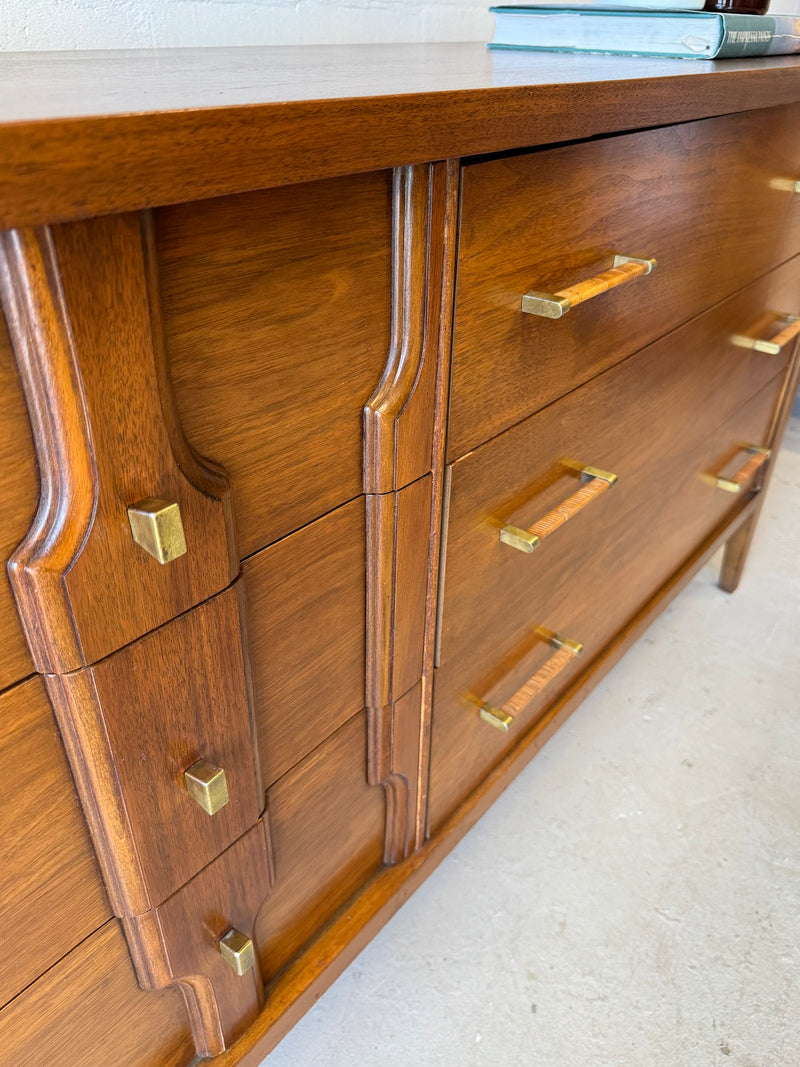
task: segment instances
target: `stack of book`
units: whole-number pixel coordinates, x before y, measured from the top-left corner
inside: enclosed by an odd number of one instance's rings
[[[607,0],[599,3],[542,0],[542,3],[490,8],[496,17],[496,32],[489,48],[668,56],[689,59],[710,59],[777,54],[800,53],[800,14],[779,14],[729,13],[732,7],[751,12],[757,10],[753,0],[718,0],[727,11],[709,10],[716,0],[684,0],[676,9],[674,0]]]

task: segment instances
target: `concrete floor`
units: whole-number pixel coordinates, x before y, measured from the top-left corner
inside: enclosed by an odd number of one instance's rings
[[[714,587],[714,565],[706,568],[589,698],[467,837],[266,1061],[266,1067],[707,1067],[796,1067],[800,1062],[800,502],[800,420],[794,418],[776,470],[741,589],[732,598]]]

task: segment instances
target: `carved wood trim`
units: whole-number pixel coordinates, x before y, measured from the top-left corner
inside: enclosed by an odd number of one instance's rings
[[[66,748],[114,911],[120,917],[142,913],[161,903],[257,821],[264,806],[254,739],[245,652],[240,624],[242,606],[239,588],[232,588],[97,664],[65,675],[43,676]],[[211,817],[189,798],[182,773],[200,758],[224,769],[231,801]]]
[[[384,863],[396,863],[407,857],[416,847],[416,832],[418,796],[418,778],[421,742],[422,683],[418,682],[411,691],[392,704],[369,710],[369,740],[368,779],[371,785],[383,784],[386,794],[386,832],[384,846]]]
[[[369,495],[365,496],[366,529],[366,706],[378,709],[391,701],[391,676],[394,644],[393,631],[395,541],[395,494],[382,495]]]
[[[240,627],[241,598],[234,587],[96,665],[65,675],[48,675],[44,678],[60,727],[113,908],[122,921],[142,988],[157,989],[177,981],[185,998],[199,1054],[212,1055],[223,1050],[253,1016],[260,1001],[260,984],[234,982],[208,950],[208,924],[238,908],[235,926],[249,934],[272,879],[261,790],[249,711],[246,658]],[[230,800],[213,818],[194,805],[182,785],[182,770],[199,756],[217,754],[227,776]],[[235,859],[241,842],[252,837],[254,825],[261,828],[242,861]],[[229,671],[217,665],[210,679],[203,673],[216,654]],[[191,922],[183,917],[187,907],[201,910]],[[177,684],[179,695],[170,700],[168,690]]]
[[[37,670],[63,674],[95,661],[226,587],[238,571],[226,482],[218,470],[195,457],[182,440],[172,408],[160,338],[152,241],[138,215],[96,219],[51,229],[12,231],[0,239],[0,288],[31,418],[41,481],[40,507],[30,531],[9,562],[9,575]],[[188,546],[186,554],[162,567],[131,540],[126,507],[149,496],[179,503]]]
[[[427,837],[427,806],[434,671],[437,630],[437,616],[440,592],[440,568],[443,564],[442,543],[445,532],[446,433],[451,371],[452,333],[454,310],[461,168],[459,159],[450,159],[434,177],[440,188],[442,238],[440,247],[442,284],[439,295],[438,338],[439,356],[435,388],[432,453],[432,491],[428,589],[424,631],[418,790],[415,832],[415,848],[421,848]]]
[[[41,670],[66,669],[84,662],[80,639],[61,580],[80,551],[94,519],[98,492],[98,478],[85,399],[49,229],[11,231],[0,235],[0,286],[10,335],[13,341],[29,412],[40,471],[40,503],[28,535],[8,561],[9,575],[35,665]]]
[[[225,1051],[257,1016],[265,999],[256,950],[254,967],[242,976],[236,975],[223,960],[218,951],[218,940],[233,927],[252,939],[257,913],[272,886],[272,868],[267,823],[259,820],[244,836],[159,907],[140,915],[123,918],[122,923],[141,987],[154,990],[177,983],[184,997],[198,1055],[205,1058]]]
[[[430,471],[433,460],[433,418],[439,357],[441,301],[445,263],[443,235],[448,204],[448,189],[458,177],[452,164],[436,163],[395,169],[393,183],[392,306],[391,342],[384,374],[364,409],[364,492],[383,493],[399,489]]]
[[[218,953],[218,939],[233,926],[249,935],[272,880],[256,745],[240,590],[230,587],[239,570],[227,480],[221,469],[194,454],[181,432],[169,380],[162,334],[155,245],[150,217],[130,215],[0,235],[0,289],[31,418],[41,481],[40,509],[9,565],[9,574],[36,667],[42,673],[59,724],[113,907],[122,920],[141,986],[154,989],[177,982],[186,1000],[199,1056],[222,1052],[257,1015],[264,993],[257,966],[240,979]],[[133,541],[127,507],[149,496],[179,504],[187,552],[162,566]],[[225,769],[231,799],[212,818],[194,804],[185,789],[184,770],[204,756]]]
[[[367,522],[367,700],[370,729],[369,782],[385,786],[387,801],[385,862],[395,863],[424,842],[433,634],[438,563],[441,496],[453,294],[459,165],[454,161],[397,169],[394,176],[392,337],[384,375],[364,410],[364,476]]]
[[[116,915],[122,916],[144,911],[151,906],[133,833],[116,771],[114,757],[104,723],[101,703],[92,671],[80,671],[70,675],[45,675],[44,681],[53,707],[104,878],[110,901]]]

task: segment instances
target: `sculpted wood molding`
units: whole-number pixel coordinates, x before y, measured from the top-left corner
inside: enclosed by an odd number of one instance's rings
[[[367,497],[367,642],[367,702],[369,714],[368,779],[371,785],[383,784],[387,797],[385,861],[393,864],[414,849],[426,768],[421,765],[423,720],[420,683],[423,667],[424,626],[429,574],[429,543],[431,524],[431,475],[397,493]]]
[[[370,784],[383,784],[387,794],[386,863],[402,860],[423,842],[429,729],[432,632],[431,601],[436,584],[446,396],[449,365],[451,304],[454,280],[454,250],[459,172],[457,160],[396,169],[393,182],[392,303],[392,337],[384,375],[364,409],[364,483],[367,519],[367,697],[370,735],[368,770]]]
[[[31,420],[41,483],[40,505],[30,530],[9,561],[9,575],[31,652],[54,708],[112,905],[122,922],[142,988],[157,989],[176,982],[184,994],[197,1049],[202,1056],[220,1053],[254,1019],[264,998],[257,957],[251,947],[249,966],[239,975],[224,960],[218,942],[232,929],[249,938],[272,878],[243,629],[243,600],[233,582],[240,572],[225,473],[191,452],[176,420],[164,357],[152,226],[147,214],[95,219],[52,229],[13,231],[0,236],[0,287]],[[151,497],[179,511],[184,541],[175,557],[159,562],[155,533],[135,540],[128,508]],[[212,815],[191,797],[184,773],[204,760],[211,772],[224,772],[226,801]]]
[[[458,171],[456,161],[396,169],[393,184],[392,297],[392,328],[390,348],[383,376],[364,409],[364,492],[387,493],[401,488],[430,471],[433,463],[434,417],[438,402],[437,383],[440,373],[440,352],[450,358],[439,331],[449,318],[449,307],[442,298],[452,291],[453,279],[447,257],[453,233]]]
[[[60,673],[90,664],[226,587],[237,573],[225,479],[217,469],[193,456],[182,439],[171,410],[161,359],[154,271],[148,248],[148,229],[135,214],[103,218],[51,229],[11,231],[0,238],[0,288],[29,409],[41,479],[40,505],[30,532],[9,561],[9,574],[37,670]],[[127,508],[149,497],[179,504],[188,551],[163,567],[132,540]]]
[[[232,588],[91,667],[62,675],[46,675],[44,681],[57,716],[116,915],[136,915],[159,905],[253,825],[263,811],[263,793],[257,772],[239,619],[242,606],[238,588]],[[211,816],[188,793],[183,772],[201,760],[224,771],[229,801]]]
[[[217,943],[232,927],[252,939],[257,913],[272,884],[272,870],[266,821],[259,821],[241,838],[172,897],[151,911],[121,920],[142,988],[156,990],[176,982],[184,996],[198,1055],[214,1056],[228,1048],[256,1017],[265,999],[257,951],[247,972],[238,975],[221,956]]]

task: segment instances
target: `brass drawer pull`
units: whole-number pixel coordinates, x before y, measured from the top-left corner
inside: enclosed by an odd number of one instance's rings
[[[800,194],[800,180],[789,178],[775,178],[769,181],[770,187],[777,190],[789,192],[796,194]]]
[[[732,343],[738,347],[745,348],[772,355],[778,355],[784,347],[800,335],[800,316],[784,315],[780,316],[787,324],[776,336],[769,340],[764,340],[736,334],[732,339]]]
[[[251,939],[235,928],[231,928],[218,942],[218,950],[225,961],[238,976],[243,976],[255,966],[255,952],[254,945]]]
[[[480,706],[479,715],[481,719],[498,729],[507,732],[516,715],[523,711],[534,698],[578,655],[584,650],[582,645],[555,634],[550,639],[550,643],[556,650],[530,679],[499,708],[486,702]]]
[[[155,498],[147,498],[128,507],[127,511],[133,540],[138,544],[162,565],[175,559],[186,553],[187,549],[179,504]]]
[[[562,317],[568,311],[575,306],[619,286],[630,282],[638,277],[648,275],[656,268],[657,262],[654,258],[643,259],[619,255],[615,255],[613,267],[589,279],[553,293],[531,291],[524,294],[522,298],[522,309],[524,313],[555,319]]]
[[[208,815],[214,815],[230,802],[226,775],[224,769],[215,766],[201,759],[188,768],[184,773],[184,782],[189,795]]]
[[[614,485],[618,479],[615,474],[592,467],[583,467],[580,472],[581,480],[584,484],[562,503],[540,518],[528,531],[512,525],[505,525],[500,532],[501,542],[525,553],[533,552],[542,540],[559,528],[593,500]]]
[[[748,445],[746,450],[750,453],[750,457],[735,475],[730,478],[714,477],[710,479],[716,487],[727,492],[736,493],[740,492],[743,487],[755,474],[759,469],[772,455],[772,450]]]

